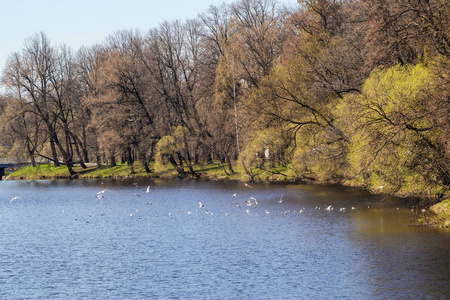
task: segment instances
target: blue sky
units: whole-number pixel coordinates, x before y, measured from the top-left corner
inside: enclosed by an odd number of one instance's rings
[[[75,50],[82,46],[89,46],[103,41],[109,34],[122,29],[140,29],[144,32],[151,28],[157,27],[161,22],[179,19],[195,18],[198,14],[206,11],[210,5],[219,5],[223,3],[233,3],[233,0],[127,0],[0,0],[0,71],[4,68],[7,58],[12,52],[21,51],[25,39],[36,33],[44,31],[53,45],[65,43]],[[295,3],[296,0],[280,2]]]

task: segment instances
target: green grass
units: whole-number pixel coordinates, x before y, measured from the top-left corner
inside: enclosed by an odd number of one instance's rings
[[[125,176],[133,178],[174,178],[179,176],[175,169],[169,168],[163,172],[154,172],[154,161],[149,164],[151,173],[146,173],[142,164],[138,162],[134,164],[134,173],[131,172],[131,168],[124,164],[118,164],[112,168],[106,165],[100,167],[94,166],[83,169],[78,165],[73,168],[76,174],[73,178],[81,179],[124,178]],[[20,169],[11,174],[11,178],[22,179],[59,179],[70,178],[69,173],[66,166],[61,166],[56,168],[50,164],[46,164],[35,167],[28,166]],[[234,174],[226,174],[219,162],[210,164],[202,164],[194,165],[194,171],[202,178],[207,178],[216,180],[233,180],[248,181],[249,179],[241,165],[233,165]],[[254,171],[254,180],[259,181],[285,181],[293,178],[285,174],[288,170],[282,167],[272,168],[272,171],[258,169]],[[187,168],[185,168],[186,176],[189,176]]]
[[[110,178],[122,178],[126,176],[133,178],[171,178],[178,177],[178,173],[173,169],[171,168],[163,172],[154,172],[154,164],[153,162],[149,164],[151,173],[146,173],[142,164],[137,162],[133,165],[134,169],[133,173],[130,167],[125,164],[118,164],[112,168],[107,165],[104,165],[100,167],[94,166],[84,169],[77,165],[73,168],[76,173],[75,178],[81,179]],[[66,166],[55,167],[51,164],[43,164],[36,167],[26,166],[12,173],[11,174],[11,178],[22,179],[57,179],[70,178],[68,170]],[[194,171],[198,173],[203,177],[207,178],[226,179],[239,179],[240,176],[237,172],[230,176],[226,175],[218,162],[213,164],[205,165],[198,165],[194,166]]]

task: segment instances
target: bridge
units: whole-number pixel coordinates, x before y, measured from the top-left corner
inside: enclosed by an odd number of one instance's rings
[[[0,163],[0,180],[2,180],[4,175],[5,175],[5,169],[8,168],[14,168],[15,166],[14,164],[10,163]]]

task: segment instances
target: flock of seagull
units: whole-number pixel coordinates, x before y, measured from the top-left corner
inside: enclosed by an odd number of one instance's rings
[[[249,197],[244,203],[232,202],[231,204],[236,206],[241,212],[245,206],[245,211],[247,214],[251,214],[253,209],[259,205],[258,200],[254,197]],[[195,213],[203,212],[209,215],[214,215],[214,213],[205,206],[205,204],[199,201],[199,206],[197,209],[190,211],[186,211],[188,215]],[[334,209],[333,205],[327,205],[323,206],[316,206],[315,210],[333,211]],[[105,198],[105,193],[110,189],[104,189],[95,194],[95,198],[98,200]],[[305,211],[305,208],[302,208],[298,210],[286,210],[282,213],[285,215],[292,213],[301,213]],[[136,209],[137,216],[135,216],[134,212],[129,214],[130,217],[136,217],[141,220],[141,216],[139,215],[140,209]],[[10,199],[10,204],[17,200],[21,200],[21,198],[16,196]],[[151,186],[147,186],[145,193],[147,194],[151,194]],[[170,211],[168,215],[170,219],[174,219],[174,214]],[[252,189],[254,188],[251,185],[247,183],[244,183],[245,187]],[[348,209],[344,207],[340,207],[339,210],[340,212],[344,212]],[[281,196],[277,202],[280,204],[283,203],[283,196]],[[228,216],[230,212],[225,212],[221,209],[220,213]],[[237,193],[234,193],[230,196],[233,198],[237,198]],[[265,208],[264,213],[266,214],[270,214],[269,210]],[[141,197],[142,196],[136,193],[131,196]],[[99,216],[104,216],[106,212],[101,212]],[[160,214],[153,214],[154,217],[158,217]],[[137,182],[132,184],[136,187],[138,186]],[[149,200],[146,204],[150,205],[152,204]],[[179,212],[184,212],[184,209],[179,209]],[[352,206],[351,211],[357,208]],[[366,208],[372,208],[369,204]],[[67,212],[63,208],[62,213]],[[89,223],[90,221],[86,219],[86,223]],[[89,217],[92,217],[92,214],[89,214]],[[75,220],[79,220],[76,217]]]
[[[251,214],[256,211],[252,209],[255,209],[259,204],[258,200],[254,197],[250,196],[248,199],[243,201],[243,203],[239,203],[236,201],[229,204],[234,205],[241,211],[245,211],[246,214]],[[209,215],[213,216],[214,214],[211,210],[206,207],[205,204],[198,200],[198,207],[194,210],[189,210],[179,209],[179,213],[186,213],[190,215],[203,212]],[[298,210],[287,210],[283,211],[283,215],[299,213],[303,213],[306,208],[302,208]],[[96,199],[100,200],[104,198],[104,194],[108,191],[108,189],[104,189],[100,191],[95,195]],[[321,210],[322,208],[326,211],[330,211],[334,210],[333,205],[329,205],[324,207],[316,206],[315,210]],[[136,214],[133,212],[128,215],[131,217],[136,217],[141,220],[140,209],[136,209]],[[166,213],[170,219],[174,219],[175,214],[171,212]],[[151,186],[147,186],[145,193],[147,194],[151,194]],[[219,213],[226,216],[230,215],[230,212],[225,212],[221,209]],[[244,186],[250,189],[254,189],[249,183],[244,183]],[[283,203],[283,195],[276,201],[280,204]],[[237,193],[234,193],[230,196],[233,198],[237,198]],[[343,207],[338,210],[341,212],[345,212],[346,208]],[[268,215],[271,212],[265,208],[264,213]],[[152,214],[152,216],[157,217],[161,215],[157,212],[156,214]],[[136,193],[131,196],[141,197],[142,196]],[[150,205],[152,204],[149,200],[146,204]],[[103,216],[106,214],[103,212],[99,215]],[[137,187],[137,182],[132,184]],[[86,220],[86,224],[90,222],[89,220]],[[351,209],[356,209],[355,207],[351,207]],[[91,213],[88,217],[92,217]],[[79,220],[76,217],[75,220]]]

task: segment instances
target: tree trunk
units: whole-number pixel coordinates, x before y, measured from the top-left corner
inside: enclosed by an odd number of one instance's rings
[[[235,173],[234,172],[231,161],[229,155],[227,155],[224,151],[225,161],[226,159],[228,169],[231,174]]]
[[[84,162],[83,157],[80,152],[79,147],[77,143],[75,143],[75,149],[78,156],[80,160],[80,164],[83,169],[86,169],[87,168]]]
[[[59,167],[60,165],[58,158],[58,157],[54,140],[52,136],[50,136],[50,145],[53,159],[54,165],[54,167]]]
[[[126,156],[127,166],[130,167],[131,174],[132,174],[136,173],[134,171],[133,159],[132,155],[131,146],[128,146],[127,149]]]
[[[82,136],[83,142],[81,146],[82,147],[83,157],[84,162],[89,163],[89,158],[87,146],[87,141],[86,128],[83,126]]]
[[[116,166],[117,165],[116,163],[115,154],[114,156],[114,151],[110,150],[112,151],[109,151],[109,155],[110,165],[111,168]]]
[[[29,143],[27,143],[27,148],[29,156],[32,166],[32,167],[36,167],[36,163],[35,159],[34,150],[32,150]]]
[[[99,169],[102,165],[102,163],[101,156],[98,154],[97,154],[96,159],[97,166]]]

